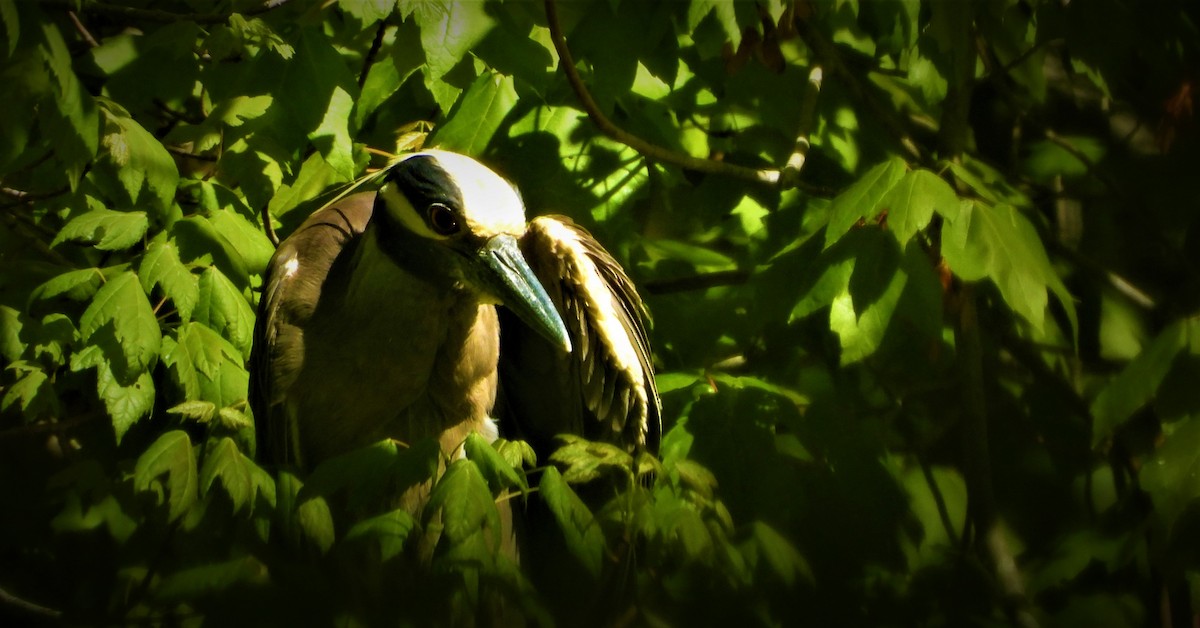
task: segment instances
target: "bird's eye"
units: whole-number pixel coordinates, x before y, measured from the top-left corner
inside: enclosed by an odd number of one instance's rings
[[[445,205],[440,203],[434,203],[427,208],[428,221],[434,231],[440,235],[447,236],[458,232],[460,228],[459,222],[453,211]]]

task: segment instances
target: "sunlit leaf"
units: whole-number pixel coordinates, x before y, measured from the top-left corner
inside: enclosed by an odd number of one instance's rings
[[[186,432],[175,430],[163,434],[139,457],[134,470],[134,488],[140,492],[150,491],[154,486],[162,486],[158,491],[167,506],[169,519],[173,521],[182,516],[198,498],[198,478],[195,458],[190,439]]]
[[[826,229],[825,247],[830,247],[836,242],[860,220],[872,220],[887,208],[882,204],[887,194],[905,175],[907,167],[904,161],[898,158],[893,158],[873,167],[865,173],[853,184],[835,198],[829,208],[829,223]]]
[[[469,460],[457,460],[447,468],[445,473],[434,486],[426,507],[427,516],[433,513],[439,513],[444,535],[451,543],[463,542],[482,529],[490,530],[497,537],[501,530],[498,512],[487,484],[477,465]]]
[[[441,148],[471,155],[481,155],[507,115],[518,100],[512,78],[496,74],[482,74],[464,94],[458,106],[450,112],[446,121],[435,130],[429,142]]]
[[[942,179],[928,170],[918,169],[906,173],[885,196],[879,203],[888,211],[887,225],[903,246],[916,233],[928,224],[935,211],[952,221],[957,215],[959,208],[959,199],[953,189]]]
[[[189,320],[199,300],[199,291],[198,280],[180,260],[177,244],[167,238],[161,236],[154,239],[148,247],[138,268],[138,275],[144,290],[148,293],[157,286],[170,298],[179,312],[180,318],[185,321]]]
[[[1053,291],[1068,314],[1072,327],[1076,327],[1074,302],[1052,265],[1033,225],[1012,205],[991,206],[976,202],[963,205],[956,219],[945,221],[942,252],[950,269],[965,280],[989,279],[998,287],[1007,304],[1040,332],[1043,326],[1047,301],[1047,289]]]
[[[464,444],[464,450],[468,459],[472,460],[494,491],[499,491],[509,488],[528,488],[524,479],[502,455],[478,433],[472,432],[467,438]]]
[[[251,473],[252,462],[243,455],[234,440],[229,437],[223,437],[217,443],[206,448],[204,462],[199,475],[199,489],[201,495],[206,495],[211,491],[214,484],[219,481],[226,494],[230,498],[235,515],[243,509],[252,512],[256,493],[256,486]]]
[[[111,329],[112,339],[117,345],[115,349],[124,358],[124,364],[120,365],[127,373],[142,373],[156,361],[162,338],[157,320],[136,275],[132,272],[124,272],[112,278],[101,287],[80,319],[80,333],[87,343],[105,342],[107,351],[114,349],[108,345],[109,340],[99,337],[99,331]]]
[[[147,215],[142,211],[123,212],[101,209],[96,209],[80,215],[70,221],[58,234],[51,246],[70,240],[89,242],[99,249],[113,251],[126,249],[141,241],[149,226]]]
[[[200,301],[194,312],[194,320],[218,332],[242,352],[243,356],[248,357],[252,341],[254,322],[254,313],[242,293],[216,267],[210,267],[201,274],[199,281]]]

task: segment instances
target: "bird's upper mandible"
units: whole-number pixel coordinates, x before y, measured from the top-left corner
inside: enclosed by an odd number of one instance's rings
[[[480,428],[481,414],[501,415],[501,432],[546,447],[558,433],[573,433],[624,445],[656,447],[660,432],[659,408],[640,298],[621,266],[585,231],[564,218],[542,217],[527,223],[521,197],[512,185],[472,157],[432,149],[404,157],[381,174],[377,191],[349,195],[317,211],[281,244],[267,271],[252,358],[252,401],[264,452],[277,462],[318,463],[306,449],[320,450],[319,458],[386,437],[408,441],[440,430],[452,440]],[[414,423],[417,412],[433,416],[431,427]],[[369,371],[358,374],[344,372],[348,363]],[[498,325],[490,305],[503,305]],[[504,407],[491,408],[499,391]],[[453,404],[455,395],[476,403]],[[379,379],[370,387],[361,382],[373,376]]]

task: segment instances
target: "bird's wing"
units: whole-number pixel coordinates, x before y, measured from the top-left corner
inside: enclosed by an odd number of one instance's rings
[[[661,434],[660,406],[643,316],[645,309],[635,287],[618,263],[588,232],[565,217],[544,217],[532,220],[521,242],[522,251],[565,323],[573,348],[571,354],[564,354],[502,309],[501,372],[505,405],[521,436],[544,451],[556,434],[578,433],[588,438],[622,445],[627,449],[643,446],[656,451]]]
[[[260,458],[279,464],[302,464],[296,433],[286,410],[287,395],[302,367],[304,356],[304,329],[314,312],[326,279],[334,262],[352,239],[364,231],[372,213],[376,192],[364,192],[345,197],[313,213],[279,247],[269,263],[264,280],[264,289],[259,303],[250,364],[250,402],[255,418]]]

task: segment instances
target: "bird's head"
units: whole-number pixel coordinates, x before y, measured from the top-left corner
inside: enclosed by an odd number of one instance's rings
[[[569,352],[571,345],[564,323],[521,252],[517,241],[525,234],[527,225],[524,205],[516,189],[507,181],[474,159],[460,154],[437,150],[428,150],[408,156],[392,167],[379,191],[387,231],[431,254],[426,260],[438,266],[437,273],[460,281],[486,301],[504,305],[550,342]],[[402,246],[384,247],[392,256],[407,255]]]

